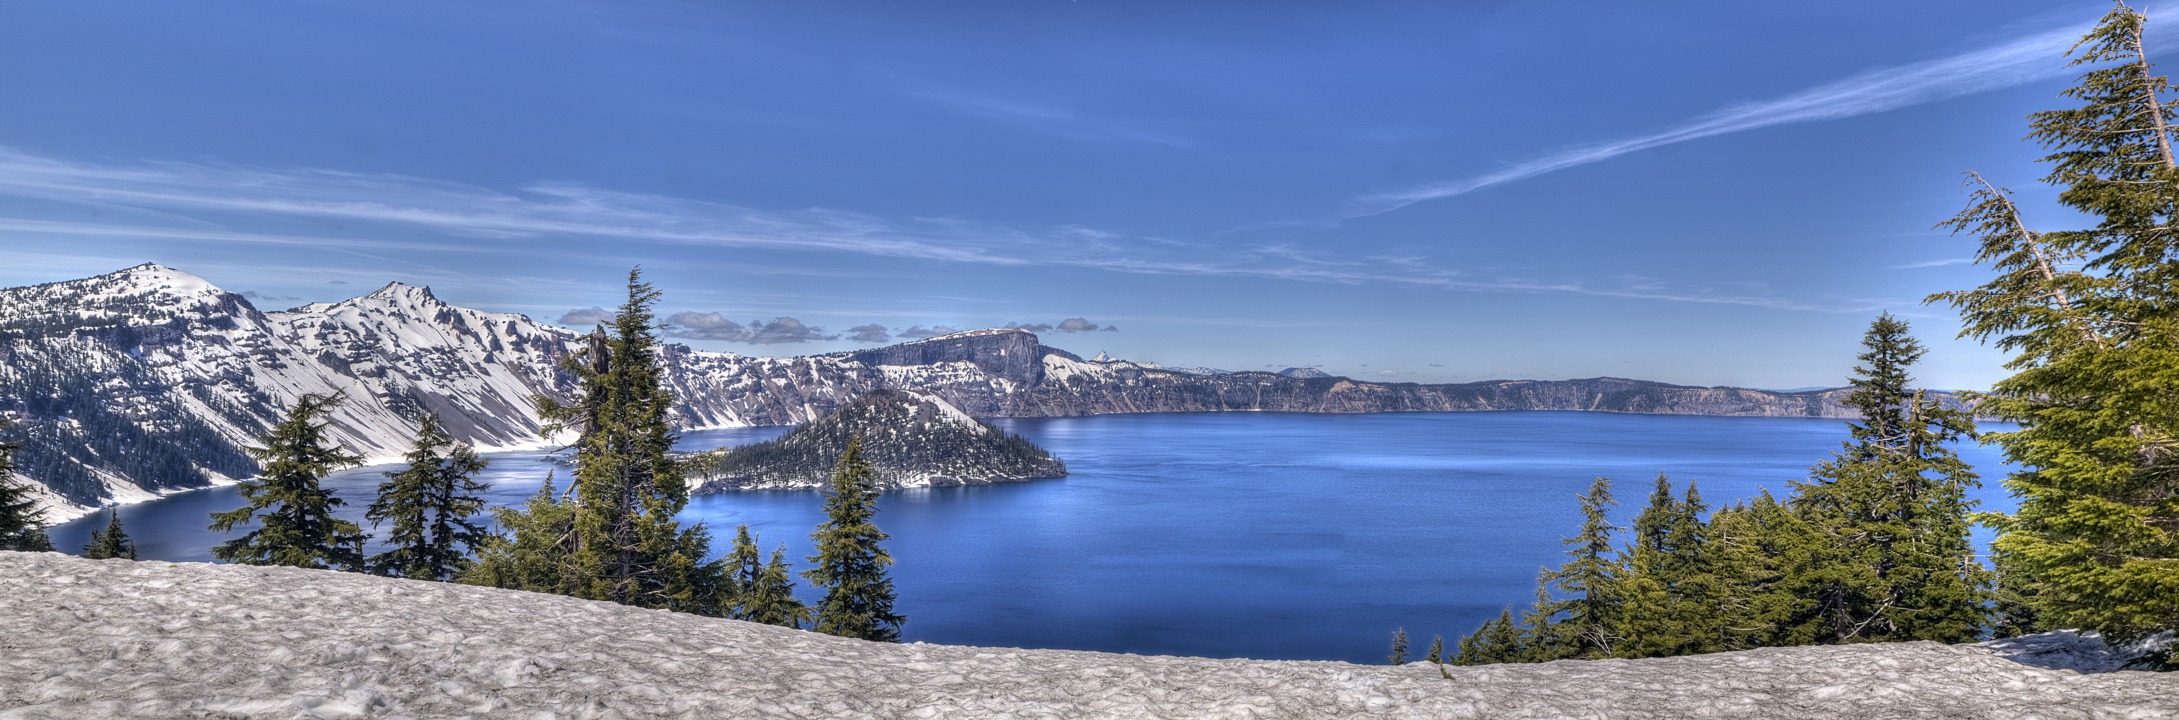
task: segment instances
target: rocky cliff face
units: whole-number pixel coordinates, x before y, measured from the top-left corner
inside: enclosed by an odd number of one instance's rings
[[[531,397],[566,398],[575,388],[557,363],[583,346],[580,334],[517,316],[448,306],[424,288],[393,284],[360,298],[269,313],[197,277],[157,265],[144,265],[101,277],[0,291],[0,412],[18,421],[19,469],[76,508],[231,480],[257,471],[244,450],[303,393],[341,394],[348,400],[333,417],[333,436],[352,451],[383,460],[399,456],[422,412],[435,411],[458,436],[487,447],[532,443],[539,424]],[[761,358],[666,347],[666,379],[680,402],[675,419],[681,427],[788,425],[817,418],[870,391],[889,388],[928,393],[977,417],[1036,417],[1148,412],[1261,411],[1340,413],[1413,411],[1556,410],[1792,417],[1849,417],[1834,391],[1795,393],[1681,386],[1612,378],[1560,381],[1516,380],[1447,385],[1385,384],[1300,373],[1199,373],[1119,361],[1086,361],[1020,330],[983,330],[856,352],[798,358]]]

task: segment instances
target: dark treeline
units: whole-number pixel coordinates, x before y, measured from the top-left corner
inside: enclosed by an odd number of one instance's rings
[[[1691,482],[1682,491],[1661,475],[1630,527],[1613,526],[1608,515],[1614,501],[1609,480],[1600,477],[1580,499],[1584,521],[1579,533],[1567,539],[1567,562],[1540,575],[1537,601],[1518,616],[1510,608],[1459,642],[1447,662],[1462,665],[1566,659],[1659,657],[1773,646],[1909,640],[1970,641],[1988,628],[1991,575],[1976,559],[1969,537],[1967,489],[1977,478],[1946,445],[1974,432],[1969,418],[1912,389],[1908,369],[1924,352],[1904,323],[1885,314],[1866,333],[1847,403],[1862,413],[1839,453],[1819,466],[1783,500],[1765,495],[1712,511]]]
[[[2003,481],[2020,503],[2016,513],[1970,515],[1962,494],[1977,478],[1946,446],[1975,432],[1965,417],[1944,410],[1910,388],[1905,369],[1921,354],[1903,324],[1885,316],[1870,329],[1850,402],[1862,415],[1844,449],[1781,500],[1767,495],[1710,512],[1691,485],[1681,494],[1663,477],[1631,528],[1612,527],[1604,514],[1614,501],[1603,479],[1581,500],[1586,523],[1569,542],[1567,563],[1542,575],[1535,604],[1519,617],[1509,609],[1460,642],[1451,663],[1480,663],[1671,655],[1781,645],[1923,639],[1951,642],[2068,627],[2091,631],[2120,646],[2179,627],[2179,395],[2179,182],[2174,85],[2148,62],[2144,15],[2119,1],[2067,55],[2086,71],[2062,95],[2079,105],[2029,116],[2030,136],[2044,147],[2057,202],[2092,222],[2084,229],[2036,231],[2006,189],[1968,172],[1970,206],[1938,226],[1979,240],[1976,261],[1997,275],[1979,287],[1929,296],[1959,311],[1965,336],[2013,353],[2010,376],[1971,398],[1977,414],[2017,423],[2018,430],[1981,435],[2022,468]],[[1970,554],[1967,531],[1971,520],[1998,530],[1987,567]],[[2142,666],[2172,669],[2169,650],[2144,655]]]

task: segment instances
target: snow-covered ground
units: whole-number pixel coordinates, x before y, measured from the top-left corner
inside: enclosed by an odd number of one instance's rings
[[[1775,649],[1661,660],[1576,662],[1452,669],[1447,680],[1433,667],[1206,659],[862,642],[797,631],[542,595],[296,569],[88,560],[56,554],[0,553],[0,718],[216,717],[220,718],[453,717],[588,718],[686,717],[887,718],[1079,717],[1152,718],[1348,717],[1485,718],[2179,718],[2179,673],[2110,672],[2086,674],[2005,659],[2001,647],[1923,643]],[[2094,665],[2083,638],[2065,636],[2047,643]]]

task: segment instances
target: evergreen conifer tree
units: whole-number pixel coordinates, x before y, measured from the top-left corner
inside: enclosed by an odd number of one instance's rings
[[[1389,663],[1396,666],[1405,664],[1408,658],[1408,639],[1403,628],[1397,628],[1392,639],[1391,651],[1387,658]]]
[[[1456,653],[1449,663],[1464,666],[1542,661],[1555,658],[1536,657],[1532,652],[1529,632],[1514,620],[1510,608],[1505,608],[1498,617],[1486,622],[1473,633],[1463,638],[1458,644]]]
[[[738,526],[736,537],[726,562],[730,580],[727,584],[731,597],[728,617],[758,623],[800,628],[811,620],[811,609],[794,597],[791,571],[785,559],[785,545],[776,548],[767,564],[760,555],[756,539],[746,526]]]
[[[1708,530],[1701,516],[1706,508],[1692,482],[1684,499],[1673,497],[1668,477],[1660,475],[1650,501],[1634,523],[1633,544],[1622,551],[1617,635],[1623,639],[1615,654],[1620,657],[1659,657],[1710,652],[1720,649],[1722,618],[1717,615],[1721,588],[1706,540]]]
[[[1810,570],[1788,581],[1816,603],[1802,625],[1806,640],[1823,643],[1920,639],[1959,643],[1974,639],[1984,627],[1989,576],[1975,558],[1968,532],[1969,505],[1964,492],[1976,483],[1975,475],[1946,445],[1974,430],[1963,413],[1943,408],[1912,387],[1908,369],[1924,352],[1904,323],[1885,313],[1870,325],[1846,402],[1862,419],[1850,425],[1850,438],[1837,456],[1815,468],[1810,482],[1800,484],[1794,503],[1823,543]]]
[[[33,498],[33,489],[26,483],[18,482],[13,474],[12,458],[17,445],[0,439],[0,550],[37,551],[49,551],[53,549],[45,531],[45,524],[37,503]],[[9,425],[7,418],[0,417],[0,433],[6,433]]]
[[[239,483],[240,493],[248,504],[235,510],[213,514],[212,530],[229,531],[256,518],[259,527],[213,548],[214,557],[232,563],[361,571],[365,562],[361,551],[365,536],[356,524],[335,517],[334,510],[344,502],[320,486],[320,480],[334,470],[355,465],[361,458],[332,444],[326,433],[328,415],[340,403],[340,396],[305,395],[290,410],[288,416],[258,441],[263,445],[249,451],[263,465],[260,477]]]
[[[388,550],[368,559],[369,570],[379,574],[416,579],[443,581],[453,579],[466,570],[470,554],[488,535],[486,530],[469,519],[484,509],[486,486],[474,478],[488,464],[466,443],[457,443],[446,432],[435,413],[424,414],[413,447],[407,454],[408,468],[388,474],[366,516],[375,524],[391,521]]]
[[[1795,594],[1787,581],[1789,574],[1802,572],[1812,566],[1814,535],[1796,513],[1764,491],[1754,501],[1718,510],[1710,520],[1707,546],[1720,590],[1714,598],[1717,648],[1727,651],[1806,643],[1807,639],[1795,640],[1793,618],[1810,616],[1811,602]]]
[[[1444,655],[1443,639],[1442,636],[1433,636],[1433,641],[1426,655],[1425,660],[1435,665],[1443,665],[1445,660]]]
[[[1611,657],[1617,642],[1617,582],[1611,534],[1617,528],[1609,523],[1608,510],[1615,503],[1610,493],[1610,479],[1598,476],[1587,493],[1580,496],[1583,525],[1579,535],[1565,539],[1569,561],[1556,570],[1546,570],[1539,578],[1538,597],[1528,620],[1526,636],[1528,651],[1536,662],[1557,659]]]
[[[2179,410],[2171,389],[2179,386],[2179,237],[2170,230],[2179,219],[2179,162],[2174,159],[2172,84],[2153,69],[2145,51],[2145,16],[2120,2],[2069,52],[2073,64],[2090,67],[2065,94],[2079,106],[2031,115],[2031,135],[2051,150],[2047,182],[2059,188],[2059,202],[2094,219],[2090,229],[2045,233],[2031,232],[2004,191],[1976,177],[1971,206],[1944,225],[1981,240],[1977,261],[1991,266],[1998,276],[1981,287],[1931,296],[1960,310],[1966,335],[2015,353],[2008,366],[2015,374],[1995,384],[1977,411],[2020,423],[2019,431],[1988,434],[2022,468],[2005,482],[2020,502],[2015,514],[1990,518],[2001,532],[1993,545],[2007,624],[2089,628],[2118,643],[2179,626],[2179,502]]]
[[[570,357],[567,368],[578,377],[579,391],[572,406],[539,398],[548,436],[568,427],[577,427],[573,543],[563,578],[577,596],[646,607],[718,614],[723,567],[707,561],[709,536],[701,525],[682,529],[675,517],[688,502],[682,467],[669,454],[676,438],[668,422],[674,398],[664,384],[653,307],[661,295],[635,269],[628,275],[626,300],[612,321],[612,332],[595,331],[581,357]]]
[[[568,566],[574,548],[575,508],[573,502],[562,499],[549,474],[540,488],[521,508],[503,507],[491,509],[499,530],[487,536],[477,547],[475,560],[459,578],[466,584],[560,594],[573,594],[573,578]]]
[[[137,552],[134,544],[125,533],[119,520],[117,510],[109,508],[109,521],[105,528],[95,532],[84,550],[84,557],[88,559],[137,559]]]
[[[898,642],[903,617],[894,612],[895,590],[885,568],[894,561],[880,543],[888,537],[873,523],[878,495],[872,466],[861,455],[859,437],[850,441],[839,462],[825,506],[827,519],[812,536],[818,552],[809,559],[813,566],[802,574],[813,584],[826,590],[815,611],[815,630],[822,633],[877,641]]]

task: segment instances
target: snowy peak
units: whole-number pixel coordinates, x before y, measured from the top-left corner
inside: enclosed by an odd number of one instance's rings
[[[181,315],[214,311],[221,306],[248,306],[248,302],[194,275],[156,264],[150,263],[90,278],[0,290],[0,325],[29,324],[45,327],[68,325],[83,327],[139,327],[166,323]]]
[[[359,299],[369,299],[413,305],[444,305],[444,303],[436,298],[428,286],[416,286],[394,281]]]
[[[155,263],[146,263],[90,280],[111,279],[126,285],[141,288],[148,292],[161,290],[180,295],[223,294],[227,293],[202,278],[186,272]]]

